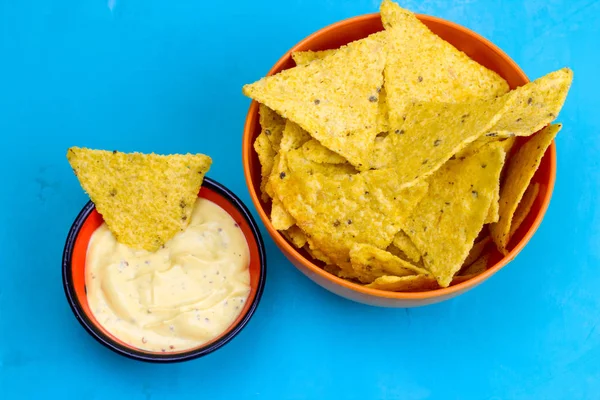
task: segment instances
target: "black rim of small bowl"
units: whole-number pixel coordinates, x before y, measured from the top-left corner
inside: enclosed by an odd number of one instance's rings
[[[266,254],[263,241],[258,227],[249,210],[235,194],[225,187],[212,179],[204,177],[203,186],[209,188],[225,198],[239,210],[250,226],[258,247],[260,262],[260,274],[256,294],[248,310],[239,323],[226,334],[211,344],[185,352],[174,354],[167,353],[163,354],[142,352],[120,344],[108,337],[95,326],[83,310],[81,305],[77,298],[72,280],[72,257],[75,241],[84,223],[96,206],[90,201],[84,206],[72,225],[67,238],[63,254],[62,265],[62,277],[64,290],[69,304],[76,318],[87,332],[101,344],[117,353],[132,359],[149,362],[160,363],[169,363],[187,361],[204,356],[220,348],[232,340],[247,324],[253,315],[260,302],[266,281]]]

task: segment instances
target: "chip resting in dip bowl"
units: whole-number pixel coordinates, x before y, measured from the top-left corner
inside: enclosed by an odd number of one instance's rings
[[[67,298],[77,318],[91,335],[106,346],[123,355],[144,361],[163,362],[183,361],[207,354],[228,342],[246,325],[260,301],[265,279],[266,261],[262,241],[255,223],[247,209],[235,195],[218,183],[205,177],[212,160],[205,155],[159,155],[70,148],[67,157],[82,186],[91,199],[78,216],[69,233],[63,257],[63,281]]]
[[[387,0],[381,3],[380,13],[352,18],[322,29],[297,44],[279,60],[266,77],[244,87],[242,92],[253,100],[244,126],[243,153],[246,179],[253,201],[272,238],[292,263],[315,282],[339,295],[368,304],[397,307],[416,306],[438,302],[460,294],[482,282],[514,258],[536,231],[549,203],[555,176],[555,151],[553,139],[562,126],[556,120],[571,85],[573,72],[566,67],[531,82],[510,58],[486,39],[456,24],[433,17],[416,15]]]

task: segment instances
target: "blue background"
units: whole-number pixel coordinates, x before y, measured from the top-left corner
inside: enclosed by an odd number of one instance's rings
[[[241,163],[241,135],[249,100],[241,96],[242,85],[260,78],[291,45],[323,26],[348,17],[377,11],[379,0],[202,1],[166,0],[0,0],[0,172],[0,397],[4,399],[22,398],[143,399],[217,399],[221,398],[338,399],[561,399],[600,398],[600,210],[596,207],[600,193],[599,78],[600,2],[559,0],[487,1],[404,0],[403,5],[413,10],[446,18],[475,30],[500,45],[533,79],[567,65],[575,70],[575,82],[559,120],[565,124],[558,138],[558,178],[550,209],[538,233],[514,262],[480,287],[450,302],[417,309],[377,309],[338,298],[310,282],[287,262],[263,229],[269,260],[269,275],[261,306],[245,330],[232,343],[204,358],[177,365],[151,365],[125,359],[97,344],[76,322],[64,298],[60,275],[61,252],[69,226],[87,199],[64,158],[69,145],[143,152],[205,152],[215,159],[209,175],[228,186],[250,205]]]

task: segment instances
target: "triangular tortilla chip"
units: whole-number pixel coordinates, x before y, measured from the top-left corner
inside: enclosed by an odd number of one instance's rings
[[[566,67],[548,74],[536,80],[514,90],[508,95],[509,99],[500,119],[490,129],[486,136],[508,137],[513,136],[529,136],[543,128],[556,119],[565,101],[573,79],[573,72]]]
[[[502,124],[503,128],[512,129],[511,135],[528,136],[557,115],[553,113],[543,114],[550,110],[558,113],[570,82],[570,70],[559,70],[498,98],[482,99],[469,103],[436,103],[414,102],[405,109],[406,113],[396,125],[390,120],[390,133],[382,140],[376,142],[370,165],[375,168],[382,169],[386,168],[395,169],[402,187],[409,186],[414,182],[427,177],[454,155],[461,157],[478,150],[480,146],[467,151],[467,145],[475,146],[478,138],[498,139],[501,135],[494,130],[499,127],[498,122],[508,115],[516,117],[515,124]],[[493,209],[489,221],[497,220]],[[555,104],[551,107],[542,107],[542,104]],[[479,140],[479,145],[483,146],[487,142]],[[551,90],[553,88],[562,93],[559,95]],[[528,104],[530,97],[537,99]],[[510,145],[512,141],[502,144]]]
[[[482,255],[461,272],[460,273],[461,276],[467,276],[472,277],[481,273],[485,271],[487,268],[490,255],[491,254],[487,253]]]
[[[377,133],[386,132],[389,130],[388,117],[388,107],[386,98],[385,87],[382,87],[379,94],[378,113],[376,127]],[[292,57],[297,65],[302,65],[307,64],[316,59],[321,59],[334,53],[338,49],[331,49],[333,50],[313,51],[301,51],[292,53]]]
[[[415,103],[408,107],[406,118],[397,126],[392,126],[392,131],[378,144],[370,164],[376,168],[394,170],[397,175],[397,179],[403,187],[407,187],[432,174],[456,153],[485,133],[497,120],[507,100],[506,96],[497,99],[483,100],[476,103]]]
[[[386,33],[380,32],[342,47],[330,55],[262,79],[243,88],[244,94],[276,111],[280,115],[298,124],[325,146],[343,156],[359,169],[368,169],[367,156],[377,134],[376,126],[378,111],[379,92],[383,84],[383,69],[385,62],[385,53],[383,49]]]
[[[547,127],[533,136],[512,156],[508,163],[506,176],[500,192],[500,207],[499,211],[500,217],[498,222],[490,225],[490,233],[500,252],[504,254],[508,253],[507,245],[510,239],[510,233],[513,216],[531,180],[538,168],[547,149],[556,135],[560,130],[562,125],[558,124]]]
[[[129,154],[124,153],[72,147],[68,150],[67,157],[82,187],[88,194],[111,231],[119,242],[133,248],[154,251],[187,226],[203,180],[211,164],[211,158],[202,154],[192,155],[164,155],[133,153]]]
[[[261,197],[264,202],[268,201],[270,197],[266,189],[267,184],[272,171],[276,152],[273,150],[271,142],[268,138],[263,129],[263,130],[256,139],[253,146],[258,156],[261,167],[261,182],[260,187],[261,193]]]
[[[344,164],[326,164],[312,163],[304,158],[301,149],[280,153],[277,178],[272,181],[272,187],[298,225],[308,236],[311,247],[319,249],[334,263],[350,274],[352,271],[348,254],[354,243],[365,243],[381,248],[387,247],[416,204],[424,195],[428,186],[424,181],[407,190],[398,190],[396,185],[381,171],[353,172]],[[383,204],[385,197],[390,199]]]
[[[292,57],[296,64],[297,65],[305,65],[317,59],[321,59],[336,52],[338,49],[328,49],[330,50],[313,51],[307,50],[309,51],[298,51],[292,53]]]
[[[519,228],[526,218],[530,211],[536,199],[539,192],[540,185],[537,183],[531,183],[525,192],[519,204],[516,209],[512,219],[510,233],[511,238]]]
[[[312,139],[303,144],[302,149],[304,153],[305,158],[310,161],[318,163],[339,164],[347,163],[347,160],[343,157],[327,148],[319,143],[316,139]]]
[[[489,243],[491,243],[491,236],[486,236],[475,243],[473,247],[471,248],[467,257],[463,263],[463,268],[467,267],[477,260],[481,255],[484,251]]]
[[[268,138],[275,153],[279,152],[280,143],[283,130],[285,126],[285,120],[275,112],[264,105],[260,103],[259,108],[259,118],[261,129],[261,133],[264,133]]]
[[[272,201],[272,205],[270,217],[274,228],[281,231],[286,230],[291,227],[296,223],[294,219],[287,211],[284,207],[280,200],[275,196]]]
[[[498,179],[504,161],[505,153],[499,144],[491,144],[484,150],[464,159],[450,160],[429,179],[429,192],[414,210],[404,229],[415,245],[421,252],[425,267],[431,272],[442,287],[448,287],[455,273],[460,269],[470,250],[476,237],[481,230],[492,199],[495,183]]]
[[[395,236],[393,240],[393,245],[398,249],[404,253],[412,262],[418,263],[421,258],[421,254],[412,241],[408,235],[403,231],[399,231]]]
[[[297,225],[294,225],[282,232],[286,238],[293,243],[296,248],[302,248],[306,245],[307,241],[306,235],[304,233]]]
[[[433,33],[409,11],[403,9],[392,1],[384,0],[380,8],[383,25],[389,34],[386,46],[387,60],[385,68],[385,81],[390,117],[390,125],[395,125],[404,114],[405,107],[413,101],[456,102],[468,102],[479,98],[492,97],[504,94],[509,90],[508,83],[496,73],[482,66]]]
[[[356,275],[357,279],[363,283],[369,283],[380,277],[385,275],[400,276],[416,275],[420,274],[429,275],[428,271],[403,260],[384,250],[382,250],[370,245],[356,243],[351,249],[349,254],[352,267]]]

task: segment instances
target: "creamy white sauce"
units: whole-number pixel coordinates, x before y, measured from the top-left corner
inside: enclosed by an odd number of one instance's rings
[[[114,336],[127,344],[143,350],[157,352],[175,352],[197,347],[217,337],[233,323],[244,307],[250,291],[249,256],[248,245],[240,228],[226,211],[211,201],[199,198],[194,207],[189,226],[154,253],[142,250],[134,250],[118,242],[104,223],[93,234],[88,247],[86,261],[86,283],[88,304],[98,323]]]

